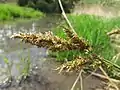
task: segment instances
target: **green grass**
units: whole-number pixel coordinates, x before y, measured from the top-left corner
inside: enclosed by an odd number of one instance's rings
[[[93,48],[93,53],[97,53],[96,54],[101,56],[105,58],[106,59],[111,60],[111,59],[115,54],[115,50],[111,48],[110,44],[110,40],[108,36],[105,34],[109,31],[110,31],[115,28],[120,28],[120,20],[119,16],[118,18],[111,18],[113,19],[108,18],[100,17],[89,15],[68,15],[68,17],[73,26],[75,30],[79,36],[84,38]],[[59,61],[64,59],[65,58],[69,58],[69,54],[71,56],[77,55],[76,51],[71,53],[70,51],[68,51],[63,52],[58,52],[56,56],[57,56],[58,59],[59,57]],[[64,33],[60,27],[57,27],[55,31],[54,29],[53,31],[56,35],[61,37],[64,38],[66,37]],[[60,54],[63,53],[62,55]],[[71,60],[73,59],[72,57]]]
[[[44,14],[31,8],[21,7],[14,4],[0,4],[0,20],[3,21],[8,20],[12,20],[20,18],[22,19],[27,18],[41,18],[43,15]]]

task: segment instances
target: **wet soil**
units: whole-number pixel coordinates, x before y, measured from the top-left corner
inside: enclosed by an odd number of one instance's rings
[[[87,14],[101,16],[109,18],[113,17],[117,17],[120,16],[120,12],[119,8],[105,6],[93,4],[82,4],[78,3],[75,7],[75,10],[74,8],[73,13],[78,15],[81,14]]]
[[[0,90],[70,90],[73,84],[77,77],[77,73],[65,75],[63,74],[59,74],[55,71],[53,69],[57,67],[55,66],[59,66],[54,62],[54,59],[50,58],[48,58],[52,60],[48,60],[43,63],[42,67],[34,68],[33,72],[31,73],[30,77],[28,77],[24,82],[23,80],[19,86],[15,85],[15,83],[13,83],[10,87],[2,89]],[[87,78],[85,77],[89,76],[87,74],[83,74],[83,84],[84,90],[106,90],[102,88],[104,87],[104,85],[102,80],[98,79],[97,77],[91,76]],[[80,83],[79,81],[76,85],[75,90],[80,90]],[[39,64],[38,66],[40,66]]]

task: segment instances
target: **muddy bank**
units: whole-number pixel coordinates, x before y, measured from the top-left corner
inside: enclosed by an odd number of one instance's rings
[[[20,51],[20,50],[15,51],[7,55],[10,61],[14,62],[13,68],[12,66],[11,71],[13,77],[12,82],[3,84],[3,82],[0,86],[1,90],[70,90],[72,86],[78,75],[78,73],[66,74],[58,74],[58,71],[53,70],[56,69],[60,64],[55,62],[55,59],[47,56],[46,50],[41,48],[41,49],[36,48],[38,47],[32,47],[30,48],[24,49]],[[19,71],[16,67],[16,63],[19,63],[20,59],[18,56],[18,53],[20,53],[19,57],[24,57],[28,55],[29,52],[30,54],[30,58],[32,65],[32,67],[30,75],[26,80],[22,80],[19,82],[17,82],[15,78],[16,78],[21,75],[21,71]],[[95,88],[104,88],[104,86],[103,81],[98,78],[92,76],[87,78],[88,75],[83,75],[84,90],[98,90]],[[80,82],[78,82],[76,86],[76,89],[80,90]],[[25,66],[22,64],[21,68],[23,68]],[[2,73],[1,77],[2,76],[6,76]],[[0,60],[2,60],[1,58]],[[2,77],[1,78],[2,80]]]
[[[100,16],[109,17],[116,17],[120,16],[120,10],[118,8],[105,6],[93,4],[82,4],[78,3],[75,7],[73,11],[74,14],[79,14],[77,15],[82,14],[87,14]]]
[[[29,77],[24,81],[21,82],[19,86],[15,85],[15,83],[13,83],[10,87],[2,89],[0,90],[70,90],[73,84],[77,77],[77,73],[72,74],[68,75],[61,74],[61,75],[56,72],[57,71],[52,70],[57,67],[55,66],[59,66],[54,62],[54,59],[50,59],[52,60],[48,60],[43,63],[42,66],[35,69],[33,69],[33,71],[30,77]],[[83,80],[84,90],[99,90],[97,89],[106,90],[104,89],[105,85],[103,83],[103,81],[95,77],[90,76],[92,77],[85,78],[89,75],[83,75]],[[78,82],[75,88],[75,90],[80,90],[80,82]],[[38,66],[40,66],[39,64]]]

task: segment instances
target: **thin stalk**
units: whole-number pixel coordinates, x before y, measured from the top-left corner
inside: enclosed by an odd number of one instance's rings
[[[62,12],[62,14],[66,22],[73,32],[75,34],[77,34],[74,29],[72,25],[68,19],[66,14],[65,13],[63,6],[61,2],[61,0],[58,0],[60,7],[60,8]]]
[[[72,86],[73,87],[69,90],[74,90],[75,87],[79,79],[80,79],[80,82],[81,90],[83,90],[83,83],[82,74],[83,70],[80,70],[79,74]]]
[[[116,90],[120,90],[119,89],[116,84],[112,81],[103,68],[100,66],[99,68],[103,73],[109,81],[116,89]]]
[[[107,80],[109,79],[105,76],[98,73],[93,72],[89,71],[86,71],[92,75],[105,80]],[[110,78],[112,82],[119,83],[120,83],[120,80],[115,80],[117,79]]]

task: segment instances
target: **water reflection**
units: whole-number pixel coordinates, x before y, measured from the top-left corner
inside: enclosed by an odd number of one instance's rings
[[[48,16],[43,18],[44,19],[38,20],[34,20],[27,22],[19,22],[15,24],[9,25],[11,24],[1,25],[0,26],[0,49],[5,52],[10,52],[18,49],[30,47],[31,46],[27,44],[27,45],[23,43],[20,42],[20,40],[11,40],[10,37],[12,35],[15,33],[23,32],[24,33],[30,32],[33,33],[43,32],[51,30],[51,28],[52,28],[58,24],[55,22],[59,22],[60,20],[60,16],[58,15],[54,15],[54,18],[52,14],[52,18],[51,15]]]
[[[22,32],[25,33],[29,32],[34,33],[43,32],[51,30],[51,28],[55,27],[57,24],[56,22],[60,20],[59,17],[60,16],[55,15],[52,19],[51,16],[46,17],[40,20],[34,20],[27,22],[19,22],[15,24],[10,24],[0,25],[0,84],[3,79],[3,81],[7,78],[8,74],[6,69],[8,69],[9,68],[12,75],[12,76],[16,78],[17,77],[22,73],[18,70],[17,69],[18,64],[22,63],[21,62],[21,58],[27,58],[25,59],[29,58],[32,64],[32,65],[37,64],[37,61],[41,61],[40,62],[42,66],[42,64],[47,55],[46,49],[44,48],[38,48],[29,44],[26,44],[17,39],[10,39],[10,36],[16,33]],[[6,63],[4,61],[5,57],[6,58],[8,59],[11,64],[12,62],[12,66],[11,68],[7,67]],[[21,67],[21,69],[25,67],[24,66],[23,64],[19,67]]]

